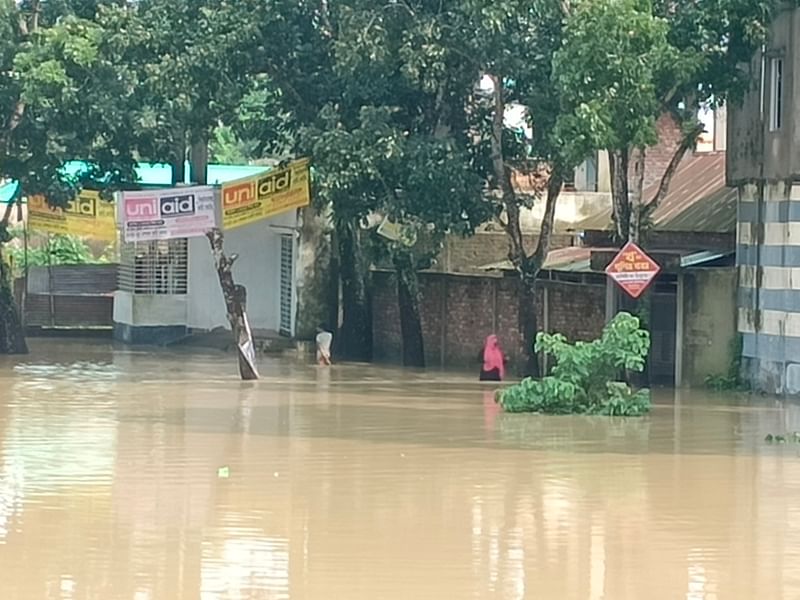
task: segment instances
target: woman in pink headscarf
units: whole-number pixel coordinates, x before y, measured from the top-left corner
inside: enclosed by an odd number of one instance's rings
[[[500,347],[498,337],[493,334],[486,338],[483,351],[483,364],[480,376],[480,381],[502,381],[505,376],[505,355]]]

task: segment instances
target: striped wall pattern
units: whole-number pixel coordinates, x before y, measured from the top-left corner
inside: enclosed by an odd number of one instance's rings
[[[756,379],[774,381],[766,391],[800,393],[800,184],[791,185],[780,182],[762,186],[748,185],[740,187],[737,224],[738,310],[738,328],[743,337],[743,358],[749,359]]]

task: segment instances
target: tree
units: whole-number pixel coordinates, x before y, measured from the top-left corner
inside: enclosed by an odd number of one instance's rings
[[[501,190],[496,210],[509,237],[511,259],[521,275],[520,327],[530,353],[536,332],[534,284],[548,251],[556,202],[566,167],[552,132],[560,104],[551,79],[551,55],[560,42],[562,6],[546,1],[505,0],[489,4],[472,0],[453,0],[432,4],[418,1],[383,4],[354,0],[339,3],[297,4],[278,2],[267,8],[254,7],[260,39],[271,41],[262,68],[282,91],[299,125],[298,143],[314,156],[322,197],[333,205],[340,243],[345,320],[343,332],[348,339],[348,306],[356,306],[357,319],[367,315],[365,289],[359,273],[365,262],[358,248],[363,218],[374,210],[393,217],[400,224],[434,234],[420,237],[423,244],[411,250],[400,243],[388,246],[398,274],[407,364],[423,363],[418,311],[414,308],[416,269],[427,265],[445,231],[470,231],[486,214],[489,203],[475,194],[480,179],[484,191]],[[514,190],[512,172],[514,168],[543,174],[551,190],[537,249],[528,249],[521,229],[520,212],[533,201]],[[537,126],[533,140],[523,140],[504,123],[506,105],[518,101],[527,105]],[[438,170],[420,158],[438,156],[440,173],[454,173],[462,188],[436,183],[440,196],[411,192],[415,174],[434,182]],[[476,86],[484,73],[510,85],[495,86],[496,95],[487,102],[476,94]],[[352,339],[365,335],[366,325]]]
[[[478,74],[485,75],[491,83],[486,94],[476,94],[468,114],[472,140],[476,140],[475,150],[484,161],[482,172],[497,201],[496,216],[509,240],[509,258],[519,276],[519,331],[527,361],[525,372],[536,375],[538,368],[534,347],[537,330],[536,282],[550,249],[556,206],[566,174],[577,160],[562,151],[562,142],[556,135],[562,112],[562,99],[554,80],[552,56],[561,43],[565,7],[561,3],[545,0],[504,0],[488,4],[476,1],[464,1],[458,36],[462,44],[462,60],[470,61]],[[545,204],[542,220],[535,245],[526,240],[521,221],[522,213],[543,197]],[[532,130],[530,138],[515,128],[507,119],[508,108],[522,106]],[[535,195],[521,194],[515,184],[514,172],[526,174],[537,183]]]
[[[336,32],[331,82],[346,93],[343,99],[321,108],[317,119],[304,128],[299,140],[308,142],[321,176],[320,183],[332,200],[336,219],[359,223],[376,213],[408,233],[403,242],[390,236],[377,238],[377,246],[397,272],[398,301],[403,341],[403,362],[408,366],[425,366],[424,349],[420,316],[417,271],[430,266],[448,233],[468,234],[490,215],[470,149],[465,113],[477,74],[473,66],[465,63],[444,40],[446,22],[457,2],[447,2],[437,7],[420,4],[382,8],[374,3],[351,1],[345,9],[328,15],[328,21]]]
[[[719,0],[698,3],[692,0],[584,0],[577,3],[566,22],[564,44],[555,54],[556,83],[564,100],[565,115],[559,127],[559,135],[573,157],[585,156],[592,150],[607,149],[611,160],[613,208],[616,236],[619,241],[640,240],[653,212],[667,194],[672,179],[684,155],[694,147],[703,127],[698,118],[698,108],[707,105],[718,105],[741,91],[746,79],[737,65],[747,60],[762,41],[770,13],[778,5],[775,1]],[[657,143],[656,121],[665,113],[671,114],[682,129],[682,137],[653,197],[645,199],[643,191],[647,148]]]
[[[101,32],[94,24],[76,17],[68,10],[58,19],[47,4],[32,0],[19,6],[11,0],[1,0],[0,5],[0,117],[0,179],[18,181],[20,194],[44,194],[53,206],[64,206],[81,186],[94,179],[102,179],[102,185],[112,188],[133,176],[133,165],[129,158],[109,149],[120,145],[116,138],[126,127],[105,114],[104,107],[112,98],[125,97],[126,83],[99,52]],[[8,204],[0,222],[0,353],[23,353],[27,351],[21,324],[9,282],[10,274],[2,257],[3,245],[10,240],[9,221],[18,197]],[[87,169],[74,177],[67,176],[62,168],[65,162],[79,155],[86,160]]]
[[[238,30],[248,15],[216,2],[144,0],[133,6],[124,5],[100,12],[99,20],[106,33],[106,48],[109,56],[137,82],[132,113],[137,116],[133,134],[133,155],[156,162],[170,162],[173,167],[173,183],[184,182],[184,164],[188,148],[192,182],[206,184],[210,136],[224,123],[224,118],[235,111],[251,89],[251,64],[254,47],[243,43]],[[246,290],[235,282],[232,271],[235,258],[224,253],[224,237],[221,230],[215,229],[208,236],[226,306],[227,315],[237,344],[240,375],[246,380],[259,378],[254,362],[254,345],[245,310]]]
[[[369,360],[372,354],[371,322],[367,280],[368,261],[364,251],[365,237],[360,220],[364,212],[360,189],[344,187],[350,175],[337,173],[317,151],[321,148],[316,138],[318,132],[327,131],[333,134],[357,127],[359,112],[358,98],[364,78],[354,82],[336,72],[336,57],[340,20],[351,8],[347,2],[329,6],[327,1],[314,2],[242,0],[219,7],[226,13],[222,18],[236,23],[240,46],[236,51],[247,57],[252,74],[251,89],[233,113],[235,117],[222,120],[233,128],[239,138],[258,140],[261,144],[258,152],[270,151],[285,155],[312,155],[314,162],[315,207],[322,212],[332,208],[334,225],[333,240],[338,249],[343,319],[335,341],[337,353],[342,359]],[[356,163],[348,163],[349,174],[356,170]]]

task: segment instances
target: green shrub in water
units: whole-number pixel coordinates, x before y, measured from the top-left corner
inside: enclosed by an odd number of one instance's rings
[[[539,333],[535,346],[536,352],[544,352],[554,357],[555,363],[550,375],[540,379],[527,378],[520,383],[499,392],[498,400],[506,412],[534,412],[548,414],[591,414],[613,416],[640,416],[649,412],[651,407],[649,390],[633,391],[629,385],[618,378],[622,372],[643,372],[650,345],[649,333],[641,328],[639,319],[627,313],[619,313],[605,328],[600,338],[591,342],[569,343],[563,335]]]

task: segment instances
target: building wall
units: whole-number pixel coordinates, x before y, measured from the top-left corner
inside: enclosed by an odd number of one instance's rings
[[[693,269],[686,271],[683,276],[683,353],[683,385],[702,386],[710,375],[727,375],[734,355],[736,335],[736,268]]]
[[[293,235],[297,220],[295,212],[291,211],[268,220],[225,232],[225,251],[228,255],[239,254],[233,272],[236,282],[247,287],[247,309],[250,325],[255,330],[278,331],[280,316],[280,235],[289,233]],[[229,328],[223,297],[208,241],[205,237],[189,239],[189,265],[187,307],[187,326],[193,329],[210,330],[219,327]],[[295,265],[297,256],[297,245],[295,241]]]
[[[800,177],[800,149],[797,142],[800,137],[800,90],[795,84],[798,62],[798,49],[795,42],[800,34],[800,9],[782,11],[770,26],[766,59],[758,52],[749,65],[750,86],[742,102],[729,106],[727,171],[730,185],[741,185],[757,180],[774,181]],[[771,94],[769,60],[773,57],[782,57],[784,62],[782,127],[776,131],[769,131],[769,108],[772,102]]]
[[[797,115],[800,108],[800,91],[795,84],[798,50],[794,43],[800,33],[800,10],[782,12],[770,26],[766,56],[756,55],[750,65],[751,86],[742,104],[730,107],[728,149],[728,180],[739,189],[737,240],[738,294],[738,330],[742,334],[744,374],[756,388],[769,393],[800,394],[800,185],[791,182],[800,180],[800,119]],[[770,132],[770,108],[772,104],[770,77],[770,60],[775,57],[783,58],[783,107],[781,128]]]
[[[653,185],[659,183],[682,139],[682,131],[672,115],[665,113],[657,120],[656,127],[659,142],[655,146],[648,148],[646,152],[644,182],[644,190]],[[633,185],[633,169],[629,170],[630,185]]]
[[[420,306],[427,365],[470,368],[478,366],[478,355],[487,336],[496,332],[505,351],[517,366],[522,360],[523,350],[518,330],[518,283],[515,277],[476,276],[430,273],[421,273],[420,278]],[[538,321],[540,328],[561,333],[574,340],[590,340],[599,336],[605,323],[605,283],[583,284],[549,281],[541,281],[537,297]],[[391,272],[375,272],[373,276],[373,328],[375,359],[386,361],[400,361],[402,346],[395,278]],[[548,309],[546,322],[544,318],[545,297]]]
[[[800,394],[800,293],[800,184],[789,185],[779,182],[760,185],[753,184],[742,186],[740,193],[739,218],[737,242],[739,332],[743,335],[743,357],[746,362],[746,374],[758,388],[768,392]]]

